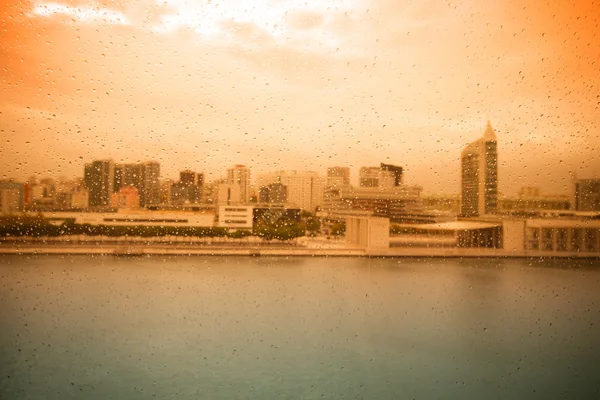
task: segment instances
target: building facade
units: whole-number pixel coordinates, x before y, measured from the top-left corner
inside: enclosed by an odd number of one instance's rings
[[[141,175],[141,171],[140,164],[116,164],[114,168],[114,185],[113,189],[116,193],[123,187],[129,186],[140,187]]]
[[[130,186],[124,186],[117,192],[112,194],[111,203],[112,207],[115,208],[136,209],[140,207],[140,197],[137,188]]]
[[[189,186],[198,184],[198,175],[196,172],[189,170],[184,170],[179,173],[180,177],[179,182],[185,185]]]
[[[114,174],[115,166],[113,160],[98,160],[85,165],[84,172],[84,185],[89,193],[89,207],[110,207],[111,197],[114,191]]]
[[[525,249],[531,251],[574,252],[589,252],[596,253],[600,252],[600,220],[594,219],[532,219],[526,221],[526,238]]]
[[[501,198],[498,201],[498,210],[504,213],[517,212],[533,212],[543,210],[570,210],[570,204],[568,196],[543,196],[541,195],[534,197]]]
[[[575,209],[578,211],[600,211],[600,179],[580,179],[575,182]]]
[[[120,164],[116,164],[114,168],[114,177],[113,192],[116,193],[123,187],[131,186],[137,188],[140,199],[140,206],[143,207],[160,204],[161,200],[160,165],[157,161],[148,161],[142,163]]]
[[[55,212],[44,214],[44,217],[53,222],[60,223],[70,220],[78,224],[102,225],[111,226],[142,226],[165,227],[201,227],[210,228],[215,226],[215,214],[210,212],[165,211],[129,210],[122,212],[102,212],[96,213],[74,212]],[[30,216],[34,216],[38,214],[31,213]]]
[[[285,204],[287,200],[287,187],[280,183],[272,183],[265,186],[261,186],[259,189],[259,196],[258,203],[279,204]]]
[[[89,207],[89,191],[85,189],[81,188],[71,193],[71,198],[70,207],[71,209],[84,210]]]
[[[394,186],[399,186],[402,184],[403,174],[403,168],[400,166],[393,165],[389,164],[381,163],[380,166],[381,169],[388,172],[392,175],[394,180],[393,185]]]
[[[251,229],[253,226],[253,206],[220,206],[218,210],[218,227],[227,228],[238,228]]]
[[[279,171],[271,173],[259,175],[257,181],[258,187],[265,187],[269,185],[278,183],[287,187],[286,205],[298,207],[306,211],[314,212],[317,208],[322,206],[323,200],[324,179],[315,172],[309,171]]]
[[[231,185],[239,185],[240,202],[244,204],[249,202],[250,194],[250,169],[243,165],[235,165],[234,167],[227,170],[227,183]]]
[[[346,218],[346,227],[345,238],[348,245],[355,247],[362,248],[366,250],[380,250],[390,248],[390,222],[388,218],[382,218],[370,216],[354,216]]]
[[[326,186],[337,186],[350,184],[350,171],[348,167],[342,167],[336,166],[338,167],[332,167],[327,169],[327,177]]]
[[[496,213],[497,205],[498,201],[497,196],[498,171],[497,152],[497,142],[496,135],[489,121],[482,137],[469,145],[461,152],[461,215],[469,217]]]
[[[9,215],[21,212],[24,206],[24,185],[22,184],[10,181],[0,181],[0,215]]]
[[[198,204],[202,202],[204,176],[203,174],[188,170],[180,171],[180,177],[179,181],[175,183],[171,183],[170,187],[167,189],[169,202],[168,203],[173,205]],[[163,192],[165,190],[163,186]]]
[[[216,203],[219,205],[240,205],[247,203],[243,199],[241,191],[241,185],[234,183],[222,183],[218,185],[218,190],[216,198]]]
[[[155,161],[148,161],[141,164],[141,178],[140,187],[137,187],[140,199],[140,206],[143,207],[160,204],[160,193],[161,189],[160,180],[160,164]]]
[[[394,187],[395,179],[394,173],[391,172],[380,167],[361,167],[359,170],[359,187],[368,188],[389,188]]]
[[[423,213],[423,206],[421,198],[421,194],[422,188],[418,186],[404,186],[383,188],[375,187],[360,187],[356,188],[349,185],[345,185],[340,187],[329,187],[325,189],[323,206],[323,210],[330,213],[343,213],[351,211],[370,212],[373,216],[389,218],[393,222],[401,221],[418,216]]]

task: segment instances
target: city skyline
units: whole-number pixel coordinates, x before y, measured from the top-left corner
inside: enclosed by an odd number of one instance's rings
[[[407,183],[422,185],[425,193],[457,194],[460,189],[460,150],[480,135],[488,117],[497,131],[499,146],[499,191],[510,195],[523,186],[542,186],[545,193],[568,194],[572,173],[591,179],[600,168],[600,116],[595,88],[600,84],[596,61],[600,48],[594,16],[600,14],[600,4],[568,5],[553,1],[542,7],[532,1],[489,4],[404,4],[388,1],[276,2],[270,7],[260,1],[249,7],[240,2],[229,3],[217,12],[210,6],[177,0],[157,3],[141,0],[125,4],[109,1],[101,6],[91,2],[19,2],[11,0],[0,5],[4,48],[0,56],[5,68],[0,71],[1,178],[80,176],[83,162],[112,157],[117,164],[156,160],[163,166],[162,177],[175,177],[179,170],[203,171],[208,180],[221,175],[223,169],[236,163],[251,166],[253,175],[284,169],[324,171],[331,166],[349,166],[354,184],[360,167],[390,163],[403,166]]]
[[[186,174],[199,175],[200,186],[219,184],[231,184],[234,182],[230,179],[231,171],[240,168],[247,169],[250,176],[248,188],[257,190],[264,185],[260,178],[267,175],[288,174],[312,174],[322,181],[322,186],[337,186],[339,183],[331,183],[328,173],[340,169],[348,170],[348,185],[361,187],[370,185],[362,178],[363,174],[372,174],[378,171],[393,174],[386,179],[392,182],[397,179],[401,186],[415,186],[424,188],[419,182],[412,182],[407,185],[403,180],[403,167],[379,162],[379,165],[361,166],[351,170],[348,166],[337,165],[328,167],[323,171],[282,168],[277,170],[265,171],[254,174],[251,166],[236,164],[232,166],[222,166],[221,172],[209,173],[202,171],[194,172],[189,169],[177,169],[172,166],[166,166],[168,170],[175,170],[174,176],[167,177],[159,173],[154,175],[160,184],[166,183],[173,184],[181,182],[182,176]],[[51,174],[43,175],[32,174],[26,178],[18,179],[7,177],[0,179],[2,181],[27,183],[32,181],[39,182],[51,179],[55,183],[80,181],[86,183],[86,169],[94,163],[100,163],[110,162],[115,170],[115,180],[117,168],[137,167],[148,164],[154,165],[162,171],[165,166],[154,160],[137,161],[133,162],[125,161],[116,161],[110,157],[95,160],[89,160],[82,162],[82,173],[71,176],[60,175],[56,176]],[[538,184],[530,185],[522,185],[507,193],[498,190],[498,196],[521,197],[524,190],[537,190],[538,194],[560,196],[573,196],[575,180],[585,179],[593,181],[599,179],[594,176],[586,178],[574,175],[568,184],[567,193],[553,193]],[[495,135],[495,130],[488,121],[481,137],[472,143],[466,145],[461,153],[461,157],[467,149],[474,145],[491,132]],[[427,192],[423,190],[425,195],[461,196],[461,192],[464,188],[459,180],[459,186],[455,192]],[[400,175],[394,179],[393,172],[385,172],[391,168],[400,170]],[[127,183],[122,187],[137,186],[138,184]],[[495,184],[499,186],[501,179],[497,179]],[[459,173],[463,166],[458,165]],[[334,176],[334,181],[341,178]]]

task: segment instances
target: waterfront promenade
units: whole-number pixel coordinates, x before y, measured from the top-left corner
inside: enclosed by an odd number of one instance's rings
[[[591,252],[570,252],[530,251],[513,252],[501,249],[444,247],[391,247],[386,249],[368,250],[347,244],[344,240],[328,240],[324,238],[300,238],[296,241],[286,242],[254,240],[255,238],[234,239],[226,238],[180,238],[176,241],[165,238],[131,238],[123,239],[113,238],[81,237],[79,238],[28,238],[24,240],[0,240],[0,254],[19,254],[23,255],[44,254],[69,255],[81,254],[127,256],[160,255],[220,255],[243,256],[306,256],[329,257],[337,256],[376,257],[475,257],[479,258],[502,257],[600,258],[600,254]]]

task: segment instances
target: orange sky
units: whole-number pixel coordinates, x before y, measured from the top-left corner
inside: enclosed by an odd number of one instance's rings
[[[500,191],[512,195],[523,185],[541,185],[546,193],[567,193],[570,170],[582,177],[600,176],[600,3],[528,0],[453,2],[442,1],[276,0],[193,0],[78,1],[34,2],[9,0],[0,4],[0,131],[0,177],[24,179],[31,175],[82,176],[84,163],[100,157],[129,162],[154,158],[162,163],[163,177],[175,177],[179,169],[190,168],[220,177],[231,164],[249,164],[253,174],[279,169],[309,169],[324,173],[326,166],[350,165],[354,181],[360,167],[387,162],[405,166],[407,182],[421,184],[427,193],[458,193],[461,147],[480,136],[489,116],[499,138]]]

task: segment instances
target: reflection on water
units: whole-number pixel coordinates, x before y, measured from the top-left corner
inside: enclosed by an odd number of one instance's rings
[[[600,263],[596,260],[531,260],[312,258],[184,257],[161,258],[66,257],[0,257],[0,398],[46,399],[79,398],[342,398],[599,398],[600,386],[595,380],[600,350]]]

